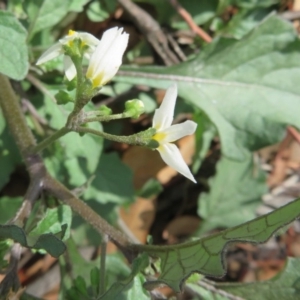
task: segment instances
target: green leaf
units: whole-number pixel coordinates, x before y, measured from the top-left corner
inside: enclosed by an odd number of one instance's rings
[[[126,294],[128,300],[134,299],[145,300],[149,300],[150,295],[149,294],[143,287],[143,285],[146,281],[145,277],[141,274],[137,274],[134,278],[132,287],[128,290]]]
[[[12,197],[2,196],[4,197],[0,197],[0,224],[4,224],[14,217],[17,212],[20,208],[23,200],[21,197]]]
[[[136,276],[139,272],[144,270],[148,265],[149,264],[149,260],[148,256],[144,253],[143,253],[133,261],[132,266],[132,271],[131,273],[126,279],[115,282],[105,294],[101,296],[100,300],[104,300],[119,299],[117,298],[116,298],[121,292],[128,288]],[[139,295],[143,295],[143,298],[127,298],[130,299],[144,299],[145,295],[142,293],[138,293]]]
[[[132,177],[132,172],[127,166],[122,163],[120,159],[116,153],[109,154],[104,154],[101,156],[99,165],[97,167],[95,178],[88,190],[86,191],[85,196],[86,199],[95,199],[102,204],[110,202],[115,203],[122,205],[130,203],[134,200],[134,191]]]
[[[272,8],[255,8],[251,10],[247,9],[240,9],[232,18],[227,24],[225,28],[221,31],[222,35],[232,36],[233,37],[237,38],[237,39],[242,37],[255,27],[260,22],[272,12]]]
[[[23,79],[26,75],[28,71],[29,64],[28,63],[28,54],[26,42],[27,33],[25,29],[22,25],[16,18],[14,15],[6,11],[0,10],[0,45],[1,43],[0,52],[0,72],[9,77],[15,80],[19,80]]]
[[[148,180],[137,193],[139,197],[148,198],[159,194],[163,189],[162,185],[161,184],[157,179],[152,178]]]
[[[43,30],[43,29],[51,27],[58,23],[67,13],[71,4],[72,0],[63,0],[65,1],[57,0],[24,0],[24,6],[29,18],[29,26],[28,30],[29,34],[29,40],[38,32]]]
[[[171,246],[142,246],[136,245],[135,248],[139,249],[148,254],[161,260],[161,273],[157,281],[146,283],[146,287],[164,283],[171,287],[174,291],[179,292],[183,284],[184,280],[188,278],[192,273],[197,272],[209,276],[220,277],[225,274],[224,249],[229,243],[242,242],[261,243],[267,241],[278,229],[291,222],[300,215],[300,197],[294,201],[270,213],[243,224],[195,241]]]
[[[261,171],[260,166],[254,164],[252,155],[248,155],[246,159],[242,162],[233,160],[223,157],[217,165],[216,176],[212,178],[209,182],[211,190],[208,194],[200,194],[198,201],[198,214],[204,219],[201,223],[200,231],[203,233],[215,228],[226,228],[234,226],[255,218],[255,210],[261,202],[261,196],[267,192],[267,188],[265,174]]]
[[[95,1],[91,3],[88,7],[87,11],[87,15],[90,20],[94,22],[101,22],[107,19],[108,19],[111,14],[115,9],[117,4],[116,0],[110,0],[108,1]]]
[[[100,259],[99,257],[93,261],[88,261],[83,258],[78,251],[74,242],[71,237],[67,242],[67,246],[68,262],[70,261],[75,263],[71,265],[72,269],[70,273],[70,265],[66,261],[66,256],[61,256],[59,260],[61,268],[62,282],[61,299],[68,299],[72,300],[75,298],[69,298],[65,296],[65,293],[70,291],[70,288],[72,288],[72,281],[79,276],[84,277],[87,287],[95,286],[95,282],[91,283],[91,271],[96,272],[98,269],[98,274],[99,272]],[[124,278],[128,277],[130,273],[130,269],[125,263],[123,257],[118,254],[106,255],[106,285],[110,286],[116,282],[124,280]]]
[[[49,233],[55,234],[61,232],[63,224],[67,226],[67,230],[64,234],[63,240],[64,239],[65,240],[69,238],[70,234],[70,230],[72,219],[72,212],[70,207],[66,205],[59,205],[58,207],[52,208],[47,208],[46,212],[42,219],[38,222],[35,228],[31,231],[30,232],[30,236],[35,236],[51,232]]]
[[[84,8],[84,5],[88,3],[90,1],[88,0],[72,0],[69,10],[75,12],[82,12]]]
[[[292,25],[282,19],[272,16],[262,23],[249,34],[242,39],[237,41],[233,39],[220,39],[207,46],[197,57],[187,62],[172,67],[138,68],[127,68],[117,76],[116,80],[129,83],[149,85],[158,88],[166,88],[177,81],[180,96],[202,110],[216,126],[220,136],[223,153],[230,158],[242,160],[249,150],[253,151],[265,146],[276,143],[283,137],[285,128],[288,123],[300,129],[300,119],[298,113],[300,109],[300,87],[298,80],[300,73],[300,42]]]
[[[51,175],[63,181],[67,178],[69,183],[75,186],[77,186],[85,184],[95,171],[97,167],[103,148],[103,139],[89,134],[82,136],[76,133],[72,132],[60,138],[52,147],[49,147],[45,152],[45,163]],[[40,115],[49,121],[49,125],[55,129],[60,129],[65,125],[68,115],[71,111],[74,105],[71,103],[61,106],[57,105],[53,97],[48,96],[56,94],[58,90],[62,89],[62,86],[52,86],[44,86],[50,91],[48,95],[40,95],[34,99],[34,102]],[[96,130],[102,130],[102,127],[100,123],[89,124],[90,127]],[[86,111],[93,109],[93,104],[89,103],[86,107]]]
[[[26,235],[23,229],[15,225],[0,225],[0,239],[12,239],[16,242],[20,243],[23,247],[38,249],[43,249],[47,251],[51,255],[54,257],[59,257],[64,252],[66,248],[63,242],[53,234],[46,234],[39,236],[35,243],[29,245]]]
[[[300,258],[293,258],[289,257],[287,261],[285,269],[279,274],[271,280],[259,282],[243,284],[217,284],[217,288],[224,290],[234,295],[240,296],[246,299],[267,300],[295,300],[299,299],[300,287]]]

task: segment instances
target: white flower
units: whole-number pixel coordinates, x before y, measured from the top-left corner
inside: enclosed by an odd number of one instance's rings
[[[152,139],[156,140],[159,144],[158,150],[164,162],[186,177],[192,181],[196,183],[196,181],[187,165],[183,159],[179,150],[176,145],[171,143],[187,135],[191,135],[195,132],[197,125],[195,122],[188,120],[181,124],[171,125],[173,120],[175,104],[177,95],[177,87],[174,83],[174,85],[170,86],[166,92],[165,96],[161,105],[155,112],[153,120],[153,126],[156,130],[156,132],[152,138]]]
[[[70,30],[67,36],[59,40],[59,42],[54,45],[44,52],[38,60],[36,66],[42,64],[59,56],[60,55],[64,54],[63,45],[67,45],[71,46],[74,39],[80,39],[82,46],[86,45],[89,46],[84,55],[89,59],[91,54],[93,53],[96,47],[100,41],[92,35],[88,33],[82,32],[77,32]],[[74,64],[69,56],[64,56],[64,66],[65,74],[68,80],[72,80],[76,75],[76,70]]]
[[[86,77],[91,80],[94,88],[103,86],[105,84],[116,74],[122,62],[122,58],[128,43],[128,39],[129,35],[126,33],[122,33],[123,28],[118,28],[116,27],[105,31],[99,44],[94,52],[91,57],[87,71]]]

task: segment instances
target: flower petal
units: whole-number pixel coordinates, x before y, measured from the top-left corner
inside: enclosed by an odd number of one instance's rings
[[[188,120],[183,123],[173,125],[166,129],[162,132],[165,136],[163,140],[161,140],[161,143],[168,143],[173,142],[185,136],[190,135],[194,133],[197,127],[197,123],[196,123],[193,121]]]
[[[95,50],[91,57],[86,75],[87,78],[91,79],[96,86],[100,86],[106,84],[117,72],[122,62],[122,58],[128,43],[128,39],[129,35],[126,33],[122,33],[123,28],[118,29],[117,27],[109,30],[105,32],[102,38],[100,43]]]
[[[78,36],[83,42],[89,46],[91,46],[92,48],[92,46],[96,47],[100,42],[100,40],[95,37],[91,34],[84,32],[80,32],[79,31]]]
[[[190,170],[184,160],[179,150],[176,145],[169,143],[161,145],[159,148],[157,148],[164,162],[175,170],[195,183],[196,183],[196,181]]]
[[[56,43],[56,44],[52,46],[42,54],[36,63],[36,65],[39,65],[44,63],[50,60],[55,58],[63,53],[62,45],[60,43]]]
[[[170,127],[172,123],[174,115],[174,110],[176,101],[177,93],[177,85],[175,84],[171,86],[167,89],[167,90],[163,100],[159,108],[155,110],[154,116],[153,119],[153,127],[159,131],[163,130],[166,128]]]
[[[72,61],[70,57],[68,56],[64,56],[64,65],[65,75],[70,82],[76,75],[77,74],[75,66]]]

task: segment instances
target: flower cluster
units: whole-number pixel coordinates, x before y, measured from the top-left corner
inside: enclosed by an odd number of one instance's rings
[[[38,65],[46,62],[60,55],[64,54],[64,62],[65,74],[68,80],[72,80],[77,75],[76,68],[75,58],[79,52],[79,57],[85,56],[89,59],[89,63],[85,78],[93,90],[98,90],[115,76],[122,62],[122,58],[128,43],[128,34],[123,32],[123,29],[115,27],[106,31],[103,35],[101,41],[90,34],[86,33],[80,33],[72,31],[44,53],[42,55],[37,62]],[[184,160],[178,148],[173,142],[187,135],[191,135],[195,132],[197,125],[195,122],[188,120],[181,124],[171,125],[173,120],[174,111],[177,95],[177,85],[172,85],[167,91],[160,108],[156,109],[153,120],[153,124],[152,128],[154,133],[148,141],[152,141],[165,163],[192,181],[196,182],[190,170]],[[144,110],[142,102],[138,100],[131,100],[126,105],[126,111],[133,117],[138,117]]]
[[[122,33],[123,29],[115,27],[106,31],[101,40],[99,40],[89,33],[77,32],[70,30],[67,36],[59,40],[59,42],[52,46],[45,52],[42,55],[38,60],[36,64],[38,65],[42,64],[59,56],[60,55],[65,54],[65,47],[67,46],[72,47],[75,40],[80,40],[80,45],[83,50],[84,48],[84,56],[89,59],[89,64],[86,75],[86,78],[90,79],[94,88],[98,88],[104,85],[114,77],[118,70],[122,62],[122,58],[128,43],[128,39],[129,35],[126,33]],[[64,57],[64,64],[65,74],[68,80],[72,80],[76,75],[76,69],[70,57],[66,55]]]

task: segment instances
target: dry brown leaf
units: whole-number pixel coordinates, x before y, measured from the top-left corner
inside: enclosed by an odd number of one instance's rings
[[[155,217],[155,213],[156,209],[155,200],[150,200],[138,197],[135,202],[128,209],[124,208],[120,208],[120,216],[127,226],[131,232],[141,243],[145,243],[151,226]]]

